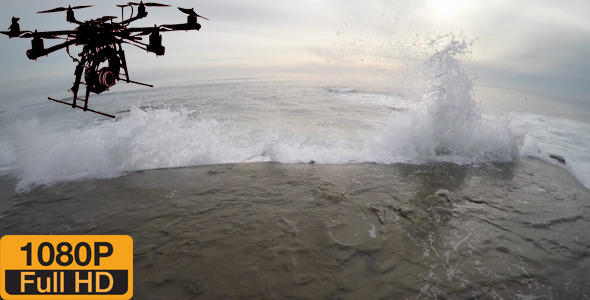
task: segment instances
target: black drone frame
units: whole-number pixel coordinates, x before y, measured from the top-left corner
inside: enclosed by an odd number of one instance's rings
[[[162,44],[161,32],[185,30],[200,30],[201,26],[197,21],[197,17],[210,20],[195,13],[193,9],[177,8],[182,12],[188,15],[187,23],[162,25],[158,26],[129,28],[129,24],[147,16],[146,7],[165,7],[170,5],[156,3],[130,2],[123,5],[116,5],[122,9],[121,22],[112,22],[118,17],[112,16],[106,16],[82,22],[75,19],[74,10],[90,7],[93,5],[60,7],[38,12],[39,13],[49,13],[66,11],[66,21],[78,25],[75,30],[52,31],[20,31],[19,18],[13,17],[9,31],[0,31],[11,38],[32,38],[31,49],[27,50],[26,54],[29,59],[34,60],[65,48],[68,54],[77,64],[74,74],[75,78],[73,86],[69,89],[73,94],[72,103],[59,100],[48,97],[49,100],[68,105],[115,119],[115,116],[88,108],[88,101],[91,92],[98,94],[108,90],[119,81],[153,87],[153,85],[137,82],[130,79],[122,43],[129,44],[160,56],[165,54],[165,48]],[[84,46],[77,59],[70,55],[69,46],[79,45]],[[65,42],[46,48],[44,46],[44,39],[65,39]],[[85,99],[78,98],[80,84],[85,84]],[[131,8],[131,15],[128,19],[124,19],[124,9],[127,7]],[[149,43],[143,43],[141,38],[149,34]],[[134,7],[137,7],[137,14],[133,17]],[[78,101],[84,102],[83,106],[78,105]]]

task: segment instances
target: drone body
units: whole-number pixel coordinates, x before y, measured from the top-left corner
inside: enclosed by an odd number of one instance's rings
[[[161,32],[184,30],[198,30],[202,27],[197,21],[198,17],[209,20],[197,14],[191,9],[179,8],[180,11],[187,14],[187,23],[163,25],[151,27],[142,27],[130,28],[129,24],[147,16],[146,7],[164,7],[169,5],[157,3],[130,3],[118,6],[122,9],[121,22],[112,22],[118,17],[112,16],[106,16],[82,22],[75,19],[74,10],[92,6],[61,7],[39,12],[40,13],[50,13],[63,11],[67,13],[66,20],[79,26],[74,30],[34,32],[20,30],[19,18],[13,17],[9,31],[0,31],[11,38],[32,38],[31,49],[27,50],[26,54],[29,59],[33,60],[65,48],[74,61],[78,63],[74,72],[75,80],[70,90],[73,94],[73,101],[69,103],[51,98],[49,100],[70,105],[74,108],[78,108],[114,118],[114,116],[87,108],[90,93],[100,94],[120,81],[153,87],[151,85],[130,80],[122,44],[126,43],[156,54],[157,56],[164,55],[166,49],[162,44]],[[65,39],[65,42],[46,48],[44,44],[44,39]],[[78,53],[78,59],[70,55],[69,47],[75,45],[83,46],[82,52]],[[78,98],[80,83],[85,85],[85,99]],[[123,16],[125,7],[131,8],[131,17],[125,20]],[[145,35],[149,35],[149,44],[143,43],[141,38]],[[85,106],[78,106],[77,101],[83,101]],[[137,14],[133,16],[133,7],[137,7]]]

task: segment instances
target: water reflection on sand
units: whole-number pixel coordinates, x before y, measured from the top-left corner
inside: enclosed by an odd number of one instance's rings
[[[281,164],[271,163],[237,164],[137,172],[113,179],[79,181],[17,194],[5,188],[4,193],[13,197],[2,201],[1,228],[3,234],[127,234],[134,238],[135,299],[244,298],[370,299],[429,298],[582,298],[590,296],[590,288],[585,281],[590,274],[590,220],[587,216],[590,209],[590,193],[564,170],[536,159],[524,158],[518,163],[475,166],[459,166],[451,164],[403,165],[354,164],[346,165]],[[14,186],[14,179],[2,176],[3,186]]]

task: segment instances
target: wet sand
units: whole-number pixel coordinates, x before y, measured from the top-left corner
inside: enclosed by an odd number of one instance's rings
[[[1,176],[0,228],[1,234],[128,234],[134,239],[134,299],[402,299],[406,298],[551,299],[577,299],[590,297],[590,192],[563,169],[534,158],[522,158],[519,163],[464,166],[442,163],[423,165],[389,165],[367,164],[332,165],[259,163],[207,166],[134,172],[117,178],[85,180],[38,188],[19,194],[14,191],[16,179]]]

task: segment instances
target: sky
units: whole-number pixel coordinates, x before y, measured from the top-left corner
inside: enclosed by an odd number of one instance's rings
[[[289,73],[351,76],[351,80],[364,73],[399,79],[399,74],[408,73],[414,64],[434,53],[437,49],[428,41],[452,38],[471,42],[470,54],[463,59],[466,69],[473,75],[476,85],[496,87],[542,94],[572,102],[590,105],[590,1],[584,0],[396,0],[301,0],[283,1],[261,0],[217,0],[213,1],[175,0],[162,3],[189,8],[210,19],[198,21],[203,25],[200,31],[164,33],[163,38],[166,54],[159,57],[128,45],[124,46],[132,79],[149,82],[156,78],[210,78],[251,77]],[[64,50],[32,62],[24,54],[30,47],[30,39],[12,39],[0,35],[0,77],[0,107],[8,102],[37,97],[44,99],[47,95],[65,96],[74,79],[75,64]],[[107,0],[101,1],[1,0],[0,25],[6,31],[12,16],[20,17],[21,30],[55,30],[74,29],[76,25],[65,22],[65,13],[39,14],[34,12],[69,5],[97,5],[76,11],[77,19],[84,20],[106,15],[121,16],[121,9],[115,6],[126,1]],[[152,26],[156,24],[184,23],[187,16],[173,7],[148,8],[149,17],[133,24],[137,26]],[[55,41],[47,40],[45,46],[53,45]]]

